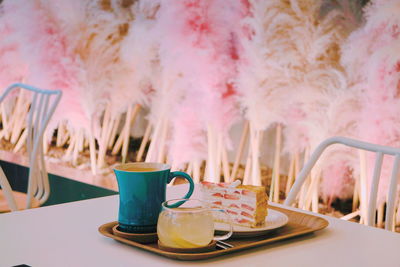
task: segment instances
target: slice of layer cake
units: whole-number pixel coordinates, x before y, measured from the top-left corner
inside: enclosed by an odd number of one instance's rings
[[[221,208],[227,210],[234,224],[250,227],[254,228],[264,226],[265,222],[265,218],[267,215],[267,203],[268,197],[263,186],[238,185],[238,182],[230,183],[221,183],[201,182],[200,187],[202,194],[203,200],[211,204],[211,207],[216,208]],[[220,213],[219,215],[215,215],[217,221],[226,221],[224,214]]]

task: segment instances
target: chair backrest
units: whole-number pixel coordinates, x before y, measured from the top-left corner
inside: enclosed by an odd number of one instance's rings
[[[32,99],[28,115],[28,120],[26,128],[28,133],[27,138],[27,148],[29,163],[29,173],[26,208],[31,208],[32,200],[35,197],[42,205],[48,198],[50,193],[50,189],[47,171],[45,166],[43,148],[43,136],[48,123],[61,99],[62,93],[60,90],[45,90],[21,83],[15,83],[8,87],[0,98],[0,103],[4,100],[9,93],[19,88],[30,91],[32,94]],[[14,202],[9,206],[13,206]]]
[[[340,144],[366,151],[374,152],[376,153],[376,157],[373,175],[370,188],[367,217],[367,224],[371,226],[375,224],[378,189],[383,157],[385,155],[391,155],[395,157],[391,175],[386,208],[385,228],[389,230],[393,230],[393,225],[395,209],[395,205],[397,193],[398,175],[400,159],[400,149],[391,147],[373,144],[349,138],[341,137],[332,137],[322,142],[315,150],[308,161],[304,166],[298,175],[295,182],[284,203],[286,205],[292,205],[302,186],[317,161],[325,150],[325,149],[334,144]]]

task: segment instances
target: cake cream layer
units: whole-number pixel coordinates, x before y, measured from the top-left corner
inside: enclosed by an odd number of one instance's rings
[[[202,182],[200,187],[204,200],[211,204],[211,207],[223,209],[228,212],[233,223],[250,227],[256,227],[264,225],[267,212],[267,196],[263,187],[259,186],[245,186],[229,187],[229,184],[223,183],[217,184],[206,182]],[[214,214],[217,221],[226,221],[226,216],[220,212]]]

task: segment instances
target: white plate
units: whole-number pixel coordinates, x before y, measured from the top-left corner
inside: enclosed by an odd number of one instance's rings
[[[253,228],[242,226],[237,225],[233,225],[234,231],[233,236],[237,236],[237,237],[241,236],[245,237],[261,235],[265,234],[271,231],[281,227],[288,223],[288,216],[283,213],[272,209],[268,209],[268,213],[264,227]],[[229,231],[229,225],[225,223],[215,222],[215,231]]]

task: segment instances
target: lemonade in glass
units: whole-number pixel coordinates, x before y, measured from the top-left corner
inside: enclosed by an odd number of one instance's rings
[[[232,231],[226,235],[219,237],[214,237],[214,222],[212,212],[214,210],[209,208],[207,203],[194,199],[180,199],[167,201],[162,204],[162,211],[159,216],[157,226],[157,232],[159,240],[164,246],[176,248],[193,248],[204,247],[210,244],[214,240],[223,240],[228,238],[232,235]],[[167,207],[178,202],[184,203],[178,208],[171,208]]]

